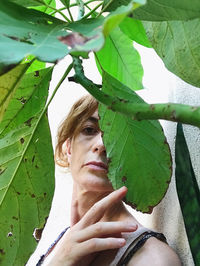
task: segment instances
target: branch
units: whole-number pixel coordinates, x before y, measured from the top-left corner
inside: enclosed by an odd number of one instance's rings
[[[195,126],[200,127],[200,107],[191,106],[187,105],[170,103],[164,104],[155,104],[139,103],[135,103],[106,94],[99,89],[100,86],[95,84],[84,75],[84,73],[81,60],[73,56],[73,61],[75,73],[73,77],[69,78],[69,81],[73,81],[80,84],[94,97],[103,104],[107,106],[107,108],[115,112],[118,112],[125,115],[130,117],[134,120],[154,120],[161,119],[188,124]]]

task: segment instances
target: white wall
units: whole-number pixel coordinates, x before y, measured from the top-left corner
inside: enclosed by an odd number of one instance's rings
[[[144,79],[144,86],[148,88],[138,93],[149,103],[168,102],[168,101],[192,104],[198,104],[200,97],[200,89],[196,89],[181,81],[165,69],[164,65],[154,52],[150,49],[143,49],[137,45],[137,49],[141,50],[142,56],[142,60],[145,72]],[[184,227],[180,209],[176,194],[174,176],[164,200],[154,209],[153,214],[150,215],[133,212],[142,224],[162,232],[166,235],[170,245],[178,251],[185,266],[190,266],[194,265],[191,256]],[[65,226],[69,224],[70,214],[70,203],[72,183],[70,173],[67,173],[63,168],[56,167],[56,188],[51,212],[41,240],[36,251],[27,265],[31,266],[35,264],[41,254],[45,252],[48,247],[55,239]],[[57,128],[59,124],[68,111],[73,102],[87,92],[78,85],[74,83],[70,83],[66,80],[56,95],[49,109],[49,118],[53,141],[54,144]],[[200,145],[196,145],[199,138],[199,131],[196,127],[191,130],[187,127],[185,130],[190,149],[192,153],[192,160],[194,164],[195,171],[199,176],[200,168],[199,163]],[[161,121],[173,154],[174,154],[175,123],[169,122]],[[56,67],[53,75],[53,79],[51,83],[51,92],[69,63],[67,58],[59,63]],[[98,83],[101,79],[96,69],[93,58],[92,58],[85,63],[87,71],[86,73],[94,82]]]

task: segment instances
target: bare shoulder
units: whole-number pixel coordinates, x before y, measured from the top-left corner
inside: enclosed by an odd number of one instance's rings
[[[180,260],[178,256],[173,249],[163,242],[159,240],[154,237],[150,237],[146,242],[134,255],[128,264],[128,266],[140,266],[147,265],[147,261],[149,266],[181,266],[181,264]]]

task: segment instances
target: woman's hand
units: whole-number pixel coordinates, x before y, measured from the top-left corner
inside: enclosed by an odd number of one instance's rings
[[[112,249],[117,249],[125,245],[125,240],[121,237],[114,237],[124,232],[132,232],[137,229],[137,225],[124,222],[99,222],[107,210],[113,205],[120,201],[125,195],[127,191],[127,187],[123,187],[113,192],[98,202],[94,204],[92,208],[85,214],[83,218],[68,231],[66,232],[55,247],[51,254],[46,258],[44,265],[53,266],[79,266],[83,265],[85,266],[89,265],[94,258],[95,254],[100,251]]]

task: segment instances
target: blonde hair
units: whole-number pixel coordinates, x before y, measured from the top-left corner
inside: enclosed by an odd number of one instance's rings
[[[71,108],[70,112],[59,127],[57,135],[57,143],[55,151],[55,162],[59,165],[63,167],[67,167],[69,166],[67,156],[63,151],[63,144],[68,138],[71,140],[76,137],[80,130],[84,122],[96,111],[98,107],[98,103],[97,100],[90,95],[89,94],[82,97],[77,101],[74,104]]]

